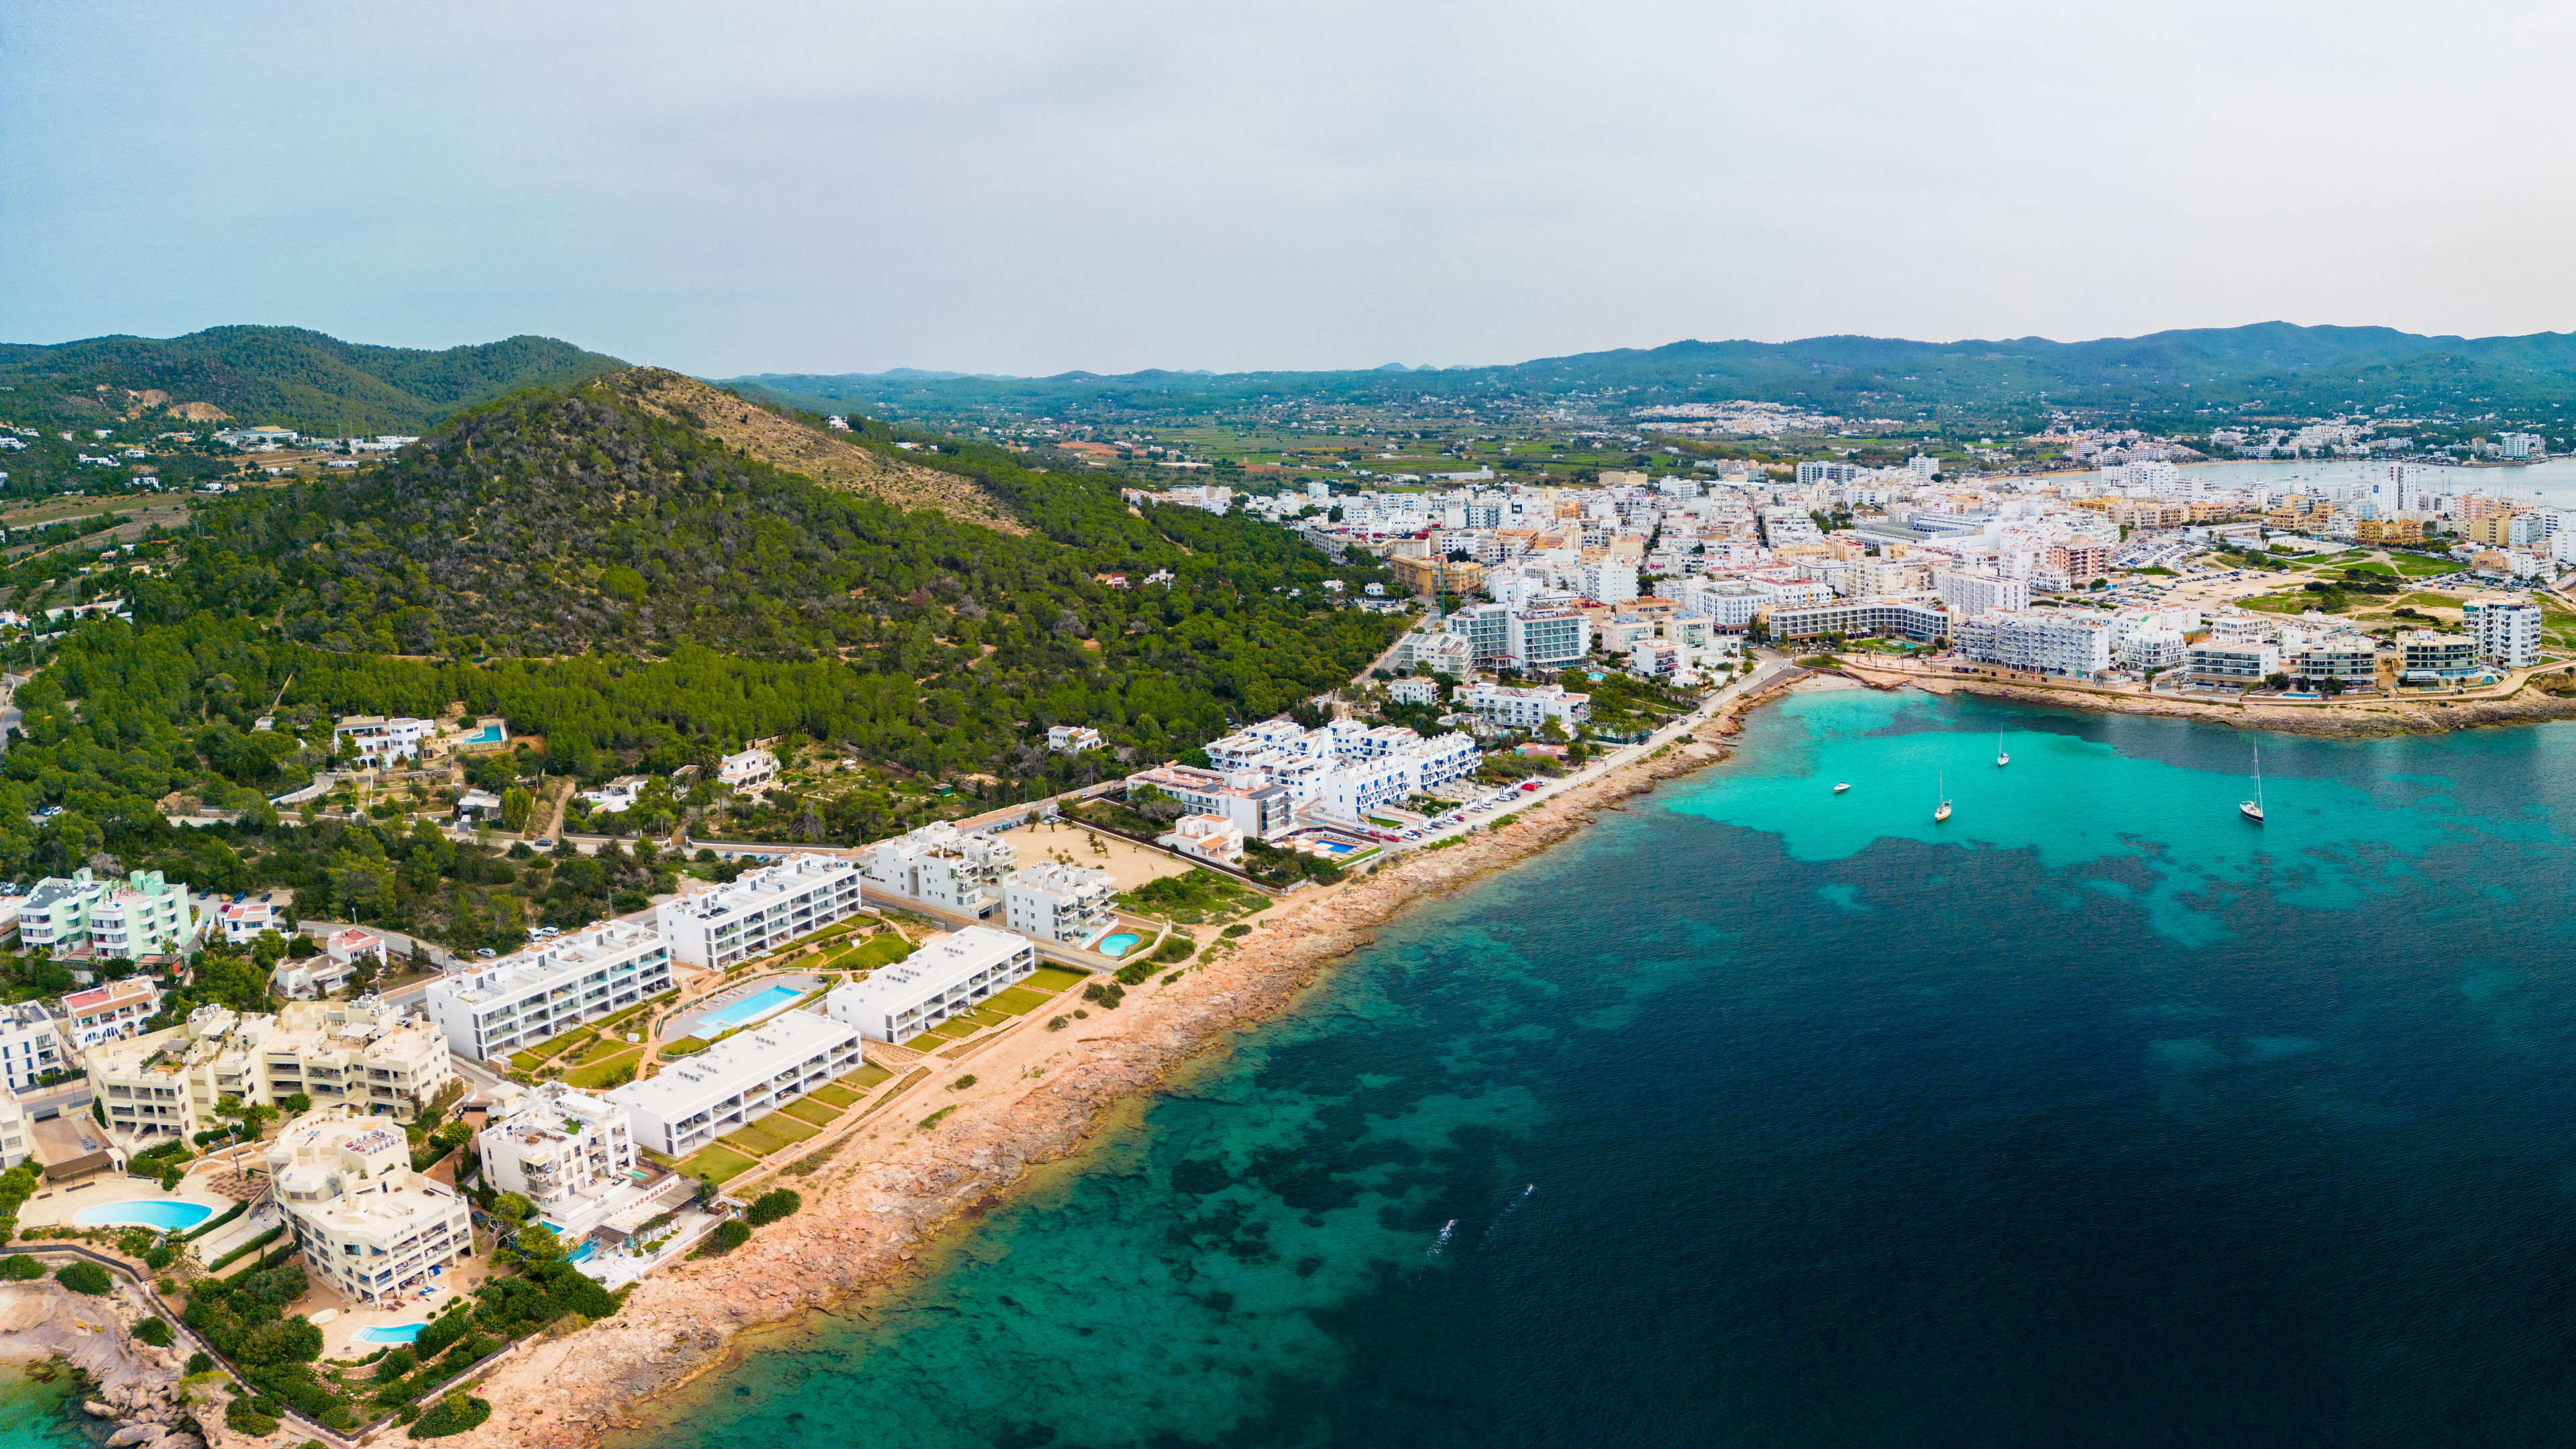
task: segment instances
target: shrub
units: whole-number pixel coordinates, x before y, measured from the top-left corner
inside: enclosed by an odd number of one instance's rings
[[[746,1215],[748,1223],[752,1226],[763,1226],[794,1214],[801,1208],[801,1195],[792,1189],[779,1188],[765,1193],[752,1202]],[[960,1085],[971,1082],[972,1078],[966,1078]]]
[[[27,1281],[45,1276],[46,1271],[41,1262],[30,1255],[22,1254],[13,1254],[0,1261],[0,1277],[12,1281]]]
[[[1123,998],[1125,988],[1113,982],[1107,984],[1095,983],[1085,986],[1081,998],[1106,1010],[1115,1010]],[[1077,1011],[1076,1016],[1082,1016],[1088,1013]]]
[[[401,1379],[411,1373],[417,1365],[416,1357],[409,1348],[397,1347],[385,1353],[376,1365],[375,1378],[381,1382],[389,1382]]]
[[[85,1261],[76,1261],[65,1265],[54,1273],[55,1280],[71,1291],[90,1296],[104,1296],[112,1291],[113,1281],[107,1271],[96,1264]]]
[[[157,1273],[167,1268],[178,1259],[180,1250],[177,1246],[165,1243],[151,1248],[141,1256],[148,1269]]]
[[[1225,939],[1238,939],[1249,934],[1252,928],[1249,924],[1237,923],[1225,927],[1221,934]]]
[[[1155,973],[1156,968],[1150,960],[1139,960],[1120,967],[1114,974],[1118,984],[1129,987],[1140,985]]]
[[[412,1439],[426,1439],[462,1433],[481,1425],[490,1415],[491,1407],[487,1400],[459,1393],[450,1395],[421,1413],[408,1432]]]
[[[711,1236],[708,1251],[719,1253],[728,1252],[747,1242],[751,1235],[751,1227],[737,1218],[720,1223]]]
[[[156,1315],[137,1324],[133,1334],[136,1338],[154,1347],[168,1348],[173,1342],[172,1332],[167,1322]]]
[[[975,1075],[970,1073],[962,1076],[948,1086],[948,1090],[955,1091],[961,1091],[973,1087],[979,1079]]]
[[[1056,1015],[1046,1022],[1046,1030],[1057,1031],[1062,1029],[1068,1024],[1069,1018],[1063,1015]]]
[[[186,1375],[192,1376],[212,1371],[215,1362],[209,1354],[200,1351],[192,1354],[187,1362],[185,1370]]]
[[[1167,964],[1176,963],[1187,959],[1195,948],[1195,943],[1186,937],[1176,935],[1169,937],[1156,948],[1151,959],[1156,962]]]
[[[245,1397],[232,1400],[225,1413],[225,1425],[234,1431],[256,1437],[273,1433],[279,1428],[280,1420],[258,1411],[253,1400]]]

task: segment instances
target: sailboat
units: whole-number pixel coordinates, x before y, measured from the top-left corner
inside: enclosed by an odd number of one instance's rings
[[[1952,812],[1952,802],[1946,796],[1946,785],[1943,779],[1940,789],[1942,795],[1933,818],[1936,823],[1945,822],[1950,816]]]
[[[2003,733],[1999,727],[1996,760],[1996,764],[1999,768],[2009,765],[2010,758],[2003,746]]]
[[[2254,745],[2253,758],[2254,766],[2253,775],[2257,790],[2256,798],[2239,802],[2240,813],[2248,820],[2259,825],[2265,822],[2265,814],[2262,798],[2259,752],[2259,740]]]

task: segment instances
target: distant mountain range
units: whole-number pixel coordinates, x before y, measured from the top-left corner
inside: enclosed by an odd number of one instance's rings
[[[2576,333],[2479,338],[2418,335],[2380,327],[2311,327],[2269,323],[2067,343],[2036,337],[1939,343],[1854,336],[1815,337],[1788,342],[1684,341],[1649,349],[1619,349],[1494,366],[1408,369],[1402,364],[1333,371],[1070,373],[1038,379],[902,370],[873,374],[762,374],[719,383],[798,405],[921,410],[925,408],[1096,404],[1155,409],[1286,395],[1347,400],[1614,393],[1623,404],[1750,399],[1804,404],[1845,415],[1906,417],[1932,412],[2032,419],[2062,407],[2150,416],[2201,415],[2216,411],[2314,414],[2361,410],[2540,417],[2576,403]]]
[[[435,351],[348,343],[314,331],[292,327],[227,326],[169,339],[111,336],[56,345],[0,344],[0,383],[18,395],[0,400],[0,412],[13,420],[72,423],[171,413],[194,420],[278,425],[327,436],[417,433],[466,406],[529,386],[569,386],[626,364],[555,339],[531,336]]]

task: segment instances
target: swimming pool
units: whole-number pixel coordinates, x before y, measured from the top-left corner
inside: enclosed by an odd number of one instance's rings
[[[700,1018],[692,1034],[704,1037],[738,1026],[753,1019],[773,1012],[800,999],[806,992],[801,988],[790,986],[777,986],[728,1007]]]
[[[1102,954],[1117,959],[1140,943],[1141,936],[1130,932],[1119,932],[1103,939],[1096,949]]]
[[[413,1343],[427,1325],[423,1323],[378,1327],[371,1327],[361,1330],[356,1336],[357,1341],[380,1344]]]
[[[569,1254],[569,1262],[578,1263],[587,1261],[595,1253],[596,1245],[592,1242],[585,1240]]]
[[[139,1200],[102,1204],[79,1211],[72,1221],[81,1226],[141,1226],[163,1231],[179,1231],[194,1228],[215,1215],[213,1209],[197,1203],[165,1200]]]

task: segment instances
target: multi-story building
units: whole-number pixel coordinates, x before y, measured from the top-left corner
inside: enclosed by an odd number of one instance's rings
[[[1006,840],[963,832],[948,822],[933,822],[897,838],[876,843],[861,859],[860,872],[866,881],[883,890],[964,914],[983,916],[1001,901],[1001,883],[1016,863],[1016,848]]]
[[[1390,681],[1386,687],[1390,702],[1401,705],[1424,706],[1436,705],[1440,698],[1440,685],[1435,679],[1419,676],[1406,676]]]
[[[32,1136],[23,1107],[12,1091],[0,1091],[0,1170],[12,1169],[27,1160],[32,1150]]]
[[[1050,726],[1048,732],[1048,749],[1052,752],[1075,753],[1104,748],[1107,743],[1095,728],[1059,724]]]
[[[2186,651],[2186,674],[2192,681],[2251,688],[2280,670],[2281,657],[2278,644],[2266,640],[2213,638],[2190,644]]]
[[[469,1207],[457,1192],[411,1169],[407,1139],[401,1128],[334,1109],[318,1109],[293,1120],[267,1148],[271,1187],[309,1267],[347,1298],[364,1303],[399,1301],[431,1279],[433,1268],[462,1263],[473,1254]]]
[[[1591,619],[1580,611],[1564,609],[1527,609],[1508,615],[1504,665],[1524,672],[1566,668],[1581,663],[1591,650]]]
[[[673,958],[701,967],[722,969],[759,956],[861,911],[862,872],[855,864],[819,854],[801,854],[743,874],[729,885],[662,904],[656,914],[657,927]]]
[[[672,947],[658,931],[619,920],[575,931],[431,983],[425,991],[424,1008],[455,1054],[491,1060],[672,989]]]
[[[1109,924],[1113,916],[1116,891],[1113,877],[1107,872],[1047,860],[1013,874],[1005,884],[1006,918],[1010,930],[1035,939],[1064,943],[1085,941]]]
[[[982,927],[968,927],[950,934],[929,936],[905,961],[874,970],[865,979],[836,986],[823,1000],[825,1014],[870,1039],[894,1043],[906,1041],[952,1017],[973,1010],[976,1004],[1034,973],[1038,964],[1037,948],[1026,936]]]
[[[721,758],[718,773],[719,783],[738,792],[750,792],[764,789],[778,777],[780,767],[776,756],[768,749],[756,746]]]
[[[606,1100],[556,1082],[544,1082],[504,1098],[476,1139],[481,1168],[495,1189],[524,1195],[544,1218],[562,1224],[593,1215],[613,1189],[628,1182],[637,1162],[628,1113]]]
[[[2478,657],[2509,669],[2528,667],[2538,662],[2543,614],[2541,605],[2526,599],[2499,597],[2472,597],[2463,603],[2463,622],[2467,635],[2475,641]]]
[[[255,942],[263,932],[279,928],[278,916],[270,903],[264,899],[224,903],[215,912],[215,919],[228,944],[246,947]]]
[[[2427,630],[2406,630],[2398,634],[2399,666],[2401,678],[2410,683],[2456,682],[2474,675],[2478,668],[2479,641],[2468,634],[2455,635]]]
[[[1560,684],[1525,688],[1479,683],[1459,693],[1456,701],[1461,709],[1509,729],[1536,730],[1552,719],[1569,735],[1590,717],[1590,695],[1566,691]]]
[[[1849,637],[1885,636],[1927,640],[1944,637],[1950,633],[1952,615],[1931,601],[1885,597],[1852,599],[1810,604],[1775,606],[1767,612],[1771,637],[1783,641],[1839,634]]]
[[[781,1108],[806,1093],[863,1065],[861,1035],[855,1027],[803,1010],[787,1010],[662,1069],[656,1077],[612,1088],[605,1099],[626,1113],[636,1145],[677,1159],[722,1135]]]
[[[1270,839],[1292,828],[1297,799],[1288,785],[1267,781],[1262,770],[1218,771],[1171,763],[1131,774],[1125,783],[1130,800],[1150,789],[1180,804],[1187,814],[1219,815],[1235,823],[1250,837]]]
[[[109,1127],[130,1136],[191,1135],[212,1125],[226,1097],[245,1105],[279,1106],[300,1093],[320,1107],[345,1107],[356,1114],[408,1121],[457,1078],[445,1038],[399,1010],[370,997],[352,1003],[291,1003],[276,1015],[243,1015],[212,1005],[199,1007],[179,1026],[89,1049],[81,1058],[95,1098],[104,1105]]]
[[[334,740],[335,751],[344,744],[354,750],[362,764],[381,768],[419,757],[423,743],[435,733],[435,722],[421,719],[360,715],[340,718],[335,725]]]
[[[1935,587],[1942,602],[1954,615],[1971,616],[1992,610],[2014,613],[2030,609],[2031,590],[2027,580],[1999,577],[1993,570],[1981,568],[1945,569],[1935,570]]]
[[[160,871],[132,872],[122,886],[100,879],[85,866],[66,878],[45,878],[20,904],[18,921],[22,948],[31,951],[44,947],[57,956],[126,959],[187,950],[195,941],[198,923],[183,883],[167,881]]]
[[[2371,639],[2356,635],[2338,635],[2306,642],[2284,651],[2282,663],[2285,670],[2297,677],[2313,681],[2331,678],[2348,684],[2375,682],[2377,670],[2377,648]]]
[[[2016,613],[1990,611],[1957,620],[1951,637],[1954,652],[1975,661],[2013,669],[2076,678],[2092,678],[2110,670],[2113,655],[2114,621],[2102,615],[2058,610],[2032,610]]]
[[[37,1001],[0,1007],[0,1084],[15,1093],[33,1089],[45,1075],[71,1068],[73,1054],[62,1038],[61,1023]]]
[[[1513,609],[1508,603],[1469,604],[1448,615],[1447,627],[1452,636],[1466,638],[1470,647],[1470,666],[1476,670],[1497,667],[1509,655],[1509,626]]]
[[[1635,600],[1639,595],[1636,558],[1611,555],[1582,563],[1581,569],[1584,597],[1605,604],[1617,604]]]
[[[160,1012],[160,990],[148,978],[131,977],[64,996],[61,1030],[75,1053],[106,1042],[133,1036],[146,1021]]]

